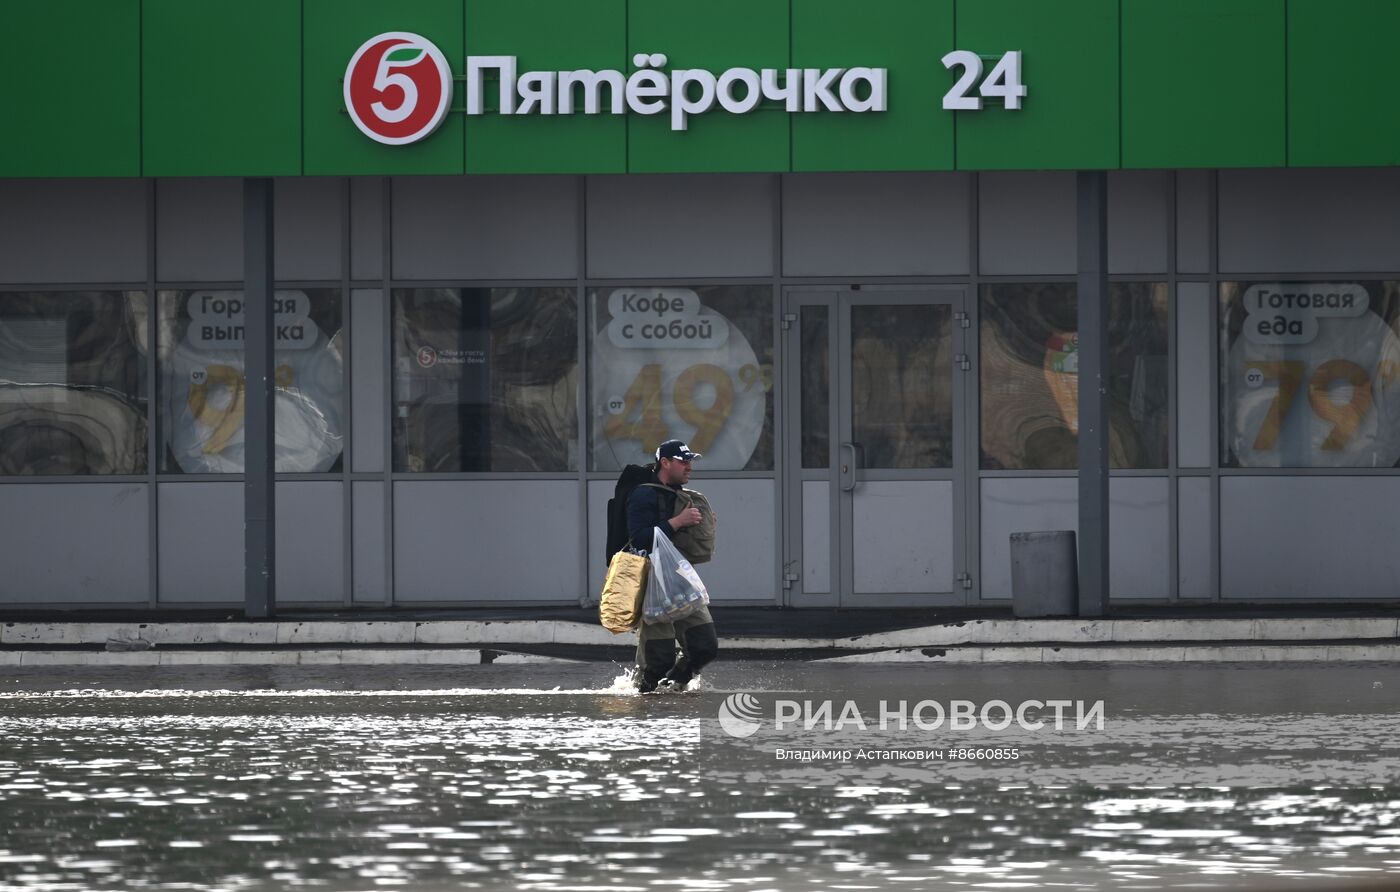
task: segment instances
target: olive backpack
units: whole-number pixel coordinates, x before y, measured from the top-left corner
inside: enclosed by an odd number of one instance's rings
[[[675,508],[671,516],[675,516],[692,505],[700,511],[702,520],[699,524],[679,529],[672,538],[673,545],[693,564],[705,563],[712,559],[716,545],[717,517],[706,497],[698,491],[689,489],[673,490],[660,484],[647,483],[643,484],[658,490],[658,505],[666,492],[676,492]]]

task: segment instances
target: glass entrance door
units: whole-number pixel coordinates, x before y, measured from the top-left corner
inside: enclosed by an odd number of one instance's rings
[[[964,512],[964,409],[966,382],[964,291],[959,288],[930,291],[794,292],[787,295],[784,309],[788,420],[784,578],[788,604],[795,606],[931,606],[963,603],[966,560]]]

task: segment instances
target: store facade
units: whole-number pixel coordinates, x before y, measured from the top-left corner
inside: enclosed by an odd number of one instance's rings
[[[603,512],[619,468],[673,434],[705,453],[695,479],[721,513],[721,551],[705,575],[718,602],[806,607],[1006,604],[1012,531],[1074,528],[1077,515],[1076,170],[1108,170],[1111,588],[1114,601],[1394,600],[1400,590],[1400,559],[1386,541],[1400,483],[1400,126],[1375,113],[1389,93],[1383,43],[1400,14],[1377,2],[1334,9],[1306,0],[1075,2],[1047,11],[1027,0],[742,3],[598,2],[249,3],[221,10],[162,0],[5,12],[17,28],[60,30],[110,77],[57,73],[13,100],[19,125],[0,158],[0,606],[235,606],[243,603],[243,178],[272,178],[274,199],[278,602],[286,606],[563,605],[589,598],[603,576]],[[43,65],[40,49],[24,48],[8,82]],[[646,71],[664,76],[654,94],[627,86]]]

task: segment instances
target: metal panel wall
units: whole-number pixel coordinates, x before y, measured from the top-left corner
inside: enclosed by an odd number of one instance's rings
[[[390,336],[386,295],[380,290],[356,289],[350,295],[351,327],[350,359],[352,426],[351,462],[354,473],[376,473],[385,469],[385,443],[384,428],[389,422],[386,406],[385,382],[389,374],[385,346]]]
[[[353,279],[378,279],[384,275],[384,204],[387,179],[378,177],[351,178],[351,220],[350,247],[351,259],[350,272]]]
[[[1125,168],[1277,166],[1285,164],[1285,0],[1122,0],[1121,60],[1122,164]]]
[[[1170,574],[1169,481],[1166,477],[1116,477],[1110,483],[1110,510],[1112,529],[1110,544],[1110,589],[1115,600],[1136,598],[1168,598]],[[1019,477],[982,478],[981,483],[981,575],[983,598],[1009,597],[1011,592],[1009,537],[1012,532],[1050,530],[1077,530],[1077,480],[1073,477],[1037,478]]]
[[[581,540],[577,524],[580,510],[578,483],[574,480],[398,480],[393,484],[394,596],[397,603],[442,601],[481,602],[575,601],[580,595]]]
[[[853,590],[858,593],[887,593],[948,592],[954,590],[956,522],[954,485],[951,481],[871,480],[862,482],[853,494],[851,510],[853,536],[852,557]]]
[[[0,157],[0,177],[437,174],[471,172],[756,172],[802,170],[947,170],[955,164],[960,169],[1258,167],[1400,163],[1400,128],[1385,111],[1394,85],[1387,59],[1400,13],[1388,0],[1065,0],[1052,4],[1031,0],[713,0],[705,5],[614,0],[425,0],[388,5],[376,0],[254,0],[238,5],[177,0],[67,0],[62,3],[8,3],[4,16],[9,33],[47,36],[48,40],[21,40],[0,62],[0,79],[27,87],[11,109]],[[704,113],[687,132],[672,132],[668,116],[483,116],[451,115],[431,138],[409,146],[385,146],[362,135],[343,111],[341,79],[350,56],[370,35],[397,30],[422,34],[438,46],[459,78],[467,52],[517,55],[524,69],[629,68],[633,52],[665,52],[671,68],[876,66],[890,69],[890,109],[880,114]],[[945,112],[938,101],[954,81],[937,61],[954,46],[991,56],[1013,46],[1026,54],[1027,103],[1017,112],[992,103],[977,111]],[[82,66],[50,64],[55,42]],[[255,67],[210,60],[260,59]]]
[[[1065,530],[1077,529],[1077,483],[1073,477],[1047,478],[1009,477],[1005,478],[983,478],[980,482],[980,517],[981,589],[983,598],[1009,598],[1011,594],[1011,577],[1009,537],[1012,532]]]
[[[587,179],[587,274],[596,278],[633,277],[665,278],[772,275],[774,261],[772,248],[774,211],[770,178],[756,175],[712,176],[682,175],[661,177],[598,176]]]
[[[826,480],[802,481],[801,490],[801,563],[798,568],[803,594],[828,594],[832,592],[831,556],[833,547],[831,483]]]
[[[773,275],[774,176],[603,177],[589,180],[597,207],[585,209],[598,268],[620,278]],[[1331,263],[1337,275],[1400,270],[1400,171],[1223,171],[1221,249],[1232,257],[1234,274],[1287,274],[1292,262],[1299,276],[1328,273],[1319,266]],[[1182,597],[1352,597],[1337,587],[1289,589],[1287,575],[1265,576],[1262,584],[1246,590],[1231,587],[1254,572],[1248,561],[1264,561],[1267,547],[1255,544],[1247,517],[1244,534],[1223,526],[1218,541],[1201,541],[1210,532],[1210,484],[1207,478],[1184,478],[1177,483],[1179,556],[1171,555],[1165,478],[1121,477],[1114,480],[1115,497],[1127,486],[1136,501],[1115,498],[1115,516],[1129,502],[1133,518],[1123,534],[1115,527],[1114,588],[1128,596],[1167,597],[1173,559]],[[15,237],[0,251],[0,263],[54,277],[130,275],[133,284],[145,280],[144,184],[117,181],[0,182],[0,194],[24,196],[19,213],[0,205],[0,220]],[[929,225],[918,217],[920,203],[900,197],[914,191],[908,184],[934,180],[957,182],[964,174],[848,174],[787,177],[786,252],[813,264],[846,252],[825,269],[826,276],[916,275],[896,266],[900,258],[890,254],[861,272],[858,265],[891,241],[907,259],[918,241],[938,238],[933,228],[906,243],[909,228]],[[164,481],[159,487],[162,603],[239,602],[241,515],[236,481]],[[236,280],[241,278],[240,217],[235,180],[160,180],[156,213],[161,276],[172,280]],[[1177,467],[1211,469],[1214,451],[1213,281],[1178,282],[1175,311]],[[982,230],[995,257],[1019,261],[1022,275],[1054,273],[1057,232],[1066,231],[1053,186],[1058,173],[983,174]],[[388,337],[385,300],[378,288],[351,295],[353,473],[383,474],[386,377],[384,349]],[[772,598],[779,549],[773,540],[775,507],[744,500],[771,498],[773,480],[704,481],[702,488],[735,487],[723,497],[745,506],[735,545],[757,549],[730,564],[730,512],[720,559],[704,570],[718,598]],[[335,515],[294,547],[345,567],[344,535],[379,552],[354,559],[371,576],[363,585],[357,578],[353,592],[369,604],[385,596],[384,496],[383,482],[360,481],[376,489],[364,511],[381,511],[346,530],[338,521],[344,510],[324,500],[322,513]],[[1141,258],[1165,249],[1167,208],[1150,206],[1160,173],[1126,175],[1129,190],[1119,194],[1128,217],[1117,219],[1125,251]],[[286,194],[299,208],[286,228],[314,238],[319,219],[343,234],[339,219],[344,181],[297,181]],[[566,560],[576,564],[531,584],[533,590],[569,593],[537,596],[537,600],[573,601],[584,562],[591,570],[584,593],[595,594],[594,576],[601,582],[601,547],[579,555],[583,534],[574,529]],[[1245,486],[1240,480],[1303,479],[1318,504],[1345,505],[1354,480],[1388,492],[1389,475],[1375,472],[1364,478],[1279,473],[1278,478],[1222,473],[1225,488]],[[577,178],[504,179],[492,205],[516,202],[539,182],[567,183],[570,262],[548,267],[570,281],[579,277]],[[1211,173],[1181,172],[1178,211],[1193,215],[1194,250],[1208,252]],[[405,480],[398,484],[476,493],[475,487],[567,489],[577,501],[580,479]],[[51,227],[40,246],[95,245],[97,272],[85,273],[87,249],[65,257],[29,257],[24,247],[33,224]],[[997,528],[983,542],[981,584],[990,597],[1005,594],[993,587],[1005,554],[1005,528]],[[341,264],[340,235],[320,242],[302,258],[308,269],[339,280],[344,270],[330,268],[332,255]],[[298,599],[344,597],[345,576],[291,582]],[[998,508],[984,500],[983,531],[1010,515],[1010,522],[1072,522],[1073,501],[1062,506],[1069,514],[996,515]],[[458,561],[496,552],[498,539],[462,537],[455,546]],[[423,263],[453,264],[456,247],[446,242],[423,252]],[[1355,571],[1356,590],[1381,598],[1381,576]],[[456,580],[461,566],[453,563],[426,566],[423,579]],[[1222,552],[1228,577],[1217,587],[1209,550]],[[1026,485],[1020,477],[986,478],[983,490]],[[1124,577],[1122,547],[1145,570]],[[1282,510],[1288,498],[1265,497],[1259,510]],[[510,600],[528,592],[514,585],[491,600]],[[1244,519],[1249,498],[1239,498],[1229,518]],[[519,246],[535,234],[521,226],[509,236]],[[785,271],[792,276],[822,274],[815,264]],[[588,491],[609,492],[612,480],[589,481]],[[1068,477],[1031,480],[1031,485],[1063,486]],[[860,202],[883,203],[890,220]],[[493,512],[496,496],[473,496]],[[396,506],[400,525],[415,506]],[[1347,561],[1365,561],[1336,543]],[[862,249],[859,240],[870,229],[877,235]],[[1343,558],[1316,562],[1334,571]],[[318,487],[340,485],[331,481],[300,481]],[[399,564],[399,579],[418,570]],[[1285,217],[1301,234],[1280,228]],[[839,230],[846,219],[857,221],[852,230]],[[411,593],[399,592],[399,600],[415,600]],[[602,510],[590,497],[589,513]],[[1313,524],[1331,523],[1325,512]],[[289,528],[314,524],[291,520]]]
[[[158,483],[160,603],[243,603],[243,483],[194,481]],[[340,603],[345,596],[342,484],[338,481],[278,481],[276,489],[278,603],[329,601]]]
[[[561,176],[399,177],[392,182],[392,273],[395,279],[574,279],[577,274],[577,179]]]
[[[147,192],[143,182],[131,180],[0,180],[0,282],[22,284],[106,282],[142,283],[146,280],[147,236],[146,220]]]
[[[1211,266],[1212,211],[1210,201],[1212,172],[1201,170],[1182,170],[1174,172],[1176,183],[1176,258],[1177,272],[1187,274],[1202,274],[1210,272]]]
[[[163,179],[156,182],[156,260],[158,281],[241,282],[243,278],[242,186],[239,178],[223,179]]]
[[[1216,572],[1212,559],[1212,545],[1214,521],[1211,500],[1211,479],[1207,477],[1178,477],[1177,535],[1178,539],[1178,595],[1183,598],[1211,598]]]
[[[775,523],[777,506],[776,482],[772,479],[713,479],[703,475],[702,462],[697,464],[697,475],[692,482],[693,487],[704,492],[720,520],[715,555],[711,562],[700,565],[699,571],[713,600],[754,599],[771,600],[774,596],[778,556]]]
[[[328,178],[279,178],[274,185],[275,277],[287,281],[340,279],[342,274],[343,208],[344,181]]]
[[[1206,283],[1182,282],[1177,285],[1176,310],[1176,336],[1177,466],[1188,468],[1207,468],[1212,465],[1213,375],[1211,363],[1213,339],[1211,304],[1211,286]]]
[[[352,565],[353,601],[383,604],[390,600],[386,545],[387,523],[386,484],[378,481],[357,481],[352,482],[352,513],[353,521],[352,544]]]
[[[1400,168],[1344,170],[1247,170],[1219,172],[1219,237],[1221,273],[1308,273],[1376,271],[1400,269]]]
[[[790,276],[854,276],[967,275],[969,243],[968,218],[972,178],[967,174],[949,173],[882,174],[799,174],[782,177],[783,273]]]
[[[336,481],[281,481],[276,484],[276,587],[279,603],[328,602],[339,604],[346,599],[343,483]]]
[[[957,165],[959,169],[1097,169],[1119,167],[1120,138],[1119,111],[1119,0],[1060,0],[1051,4],[1035,0],[959,0],[956,12],[956,48],[978,52],[989,60],[1012,48],[1024,53],[1027,96],[1020,110],[1007,109],[1002,101],[985,101],[981,110],[957,112]],[[930,93],[946,91],[953,82],[945,77]],[[928,59],[941,58],[941,53],[927,52]]]
[[[670,69],[697,68],[721,71],[734,66],[787,69],[791,51],[789,0],[708,0],[702,8],[673,2],[633,2],[628,4],[627,53],[665,53]],[[628,170],[633,173],[786,171],[791,167],[789,115],[775,112],[743,115],[710,115],[695,121],[688,131],[671,131],[670,115],[628,116]]]
[[[300,4],[276,0],[241,0],[237,3],[191,3],[186,0],[142,0],[141,138],[143,175],[150,176],[296,176],[302,173],[301,84],[302,20]],[[255,60],[258,64],[237,64],[236,60]]]
[[[7,518],[6,531],[0,538],[0,602],[10,604],[108,603],[146,604],[150,592],[148,486],[137,483],[37,483],[0,485],[0,517]]]
[[[586,548],[587,584],[586,595],[591,603],[597,603],[606,574],[607,566],[603,559],[606,549],[607,503],[614,493],[615,480],[589,480],[587,484],[587,515],[588,531]]]
[[[1110,545],[1110,588],[1118,598],[1127,599],[1136,597],[1164,599],[1171,596],[1170,478],[1132,476],[1113,479],[1110,485],[1110,518],[1112,526]]]
[[[1395,549],[1395,506],[1400,503],[1400,477],[1283,476],[1225,476],[1220,480],[1221,592],[1227,599],[1272,598],[1395,598],[1400,585],[1400,550]]]
[[[159,599],[162,604],[222,603],[241,604],[243,597],[243,485],[239,482],[163,482],[158,485],[157,513],[159,536]]]
[[[1072,172],[1015,172],[1011,173],[985,173],[978,177],[979,209],[979,271],[985,275],[1038,274],[1072,275],[1076,269],[1075,176]]]
[[[1141,274],[1162,275],[1167,272],[1169,239],[1168,191],[1171,187],[1170,175],[1162,171],[1120,171],[1108,173],[1108,265],[1110,274]]]
[[[0,15],[10,39],[0,59],[0,83],[6,84],[4,139],[0,139],[0,177],[140,176],[141,126],[141,0],[68,0],[64,2],[8,2]]]
[[[794,68],[876,66],[888,68],[890,89],[896,97],[933,96],[946,73],[935,61],[955,48],[953,0],[864,0],[855,12],[846,0],[806,0],[791,6],[791,49]],[[874,114],[802,114],[791,119],[792,171],[889,170],[951,170],[954,165],[954,116],[932,101],[908,102],[895,98],[886,112]]]
[[[1395,81],[1393,59],[1395,34],[1400,33],[1400,5],[1390,0],[1354,0],[1348,4],[1326,0],[1288,0],[1288,156],[1290,165],[1363,165],[1400,163],[1400,123],[1394,114],[1376,114],[1393,106]]]
[[[522,70],[628,70],[626,0],[532,0],[525,15],[518,0],[474,0],[466,5],[466,52],[472,55],[505,55],[517,57]],[[473,119],[466,135],[466,170],[470,173],[622,173],[627,169],[627,121],[622,116],[573,114],[553,117],[492,115]]]

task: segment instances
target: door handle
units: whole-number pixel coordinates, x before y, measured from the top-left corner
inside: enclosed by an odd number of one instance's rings
[[[842,478],[841,491],[846,492],[854,491],[858,483],[857,474],[859,467],[859,459],[858,452],[860,445],[853,442],[841,443],[841,450],[849,450],[850,454],[849,464],[842,464]]]

